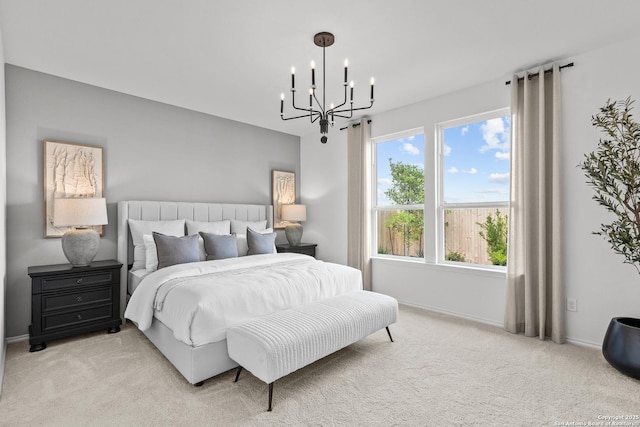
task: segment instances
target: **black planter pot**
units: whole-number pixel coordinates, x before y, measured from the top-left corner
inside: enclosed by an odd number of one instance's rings
[[[613,367],[624,374],[636,379],[640,379],[640,319],[634,318],[618,317],[611,320],[603,342],[602,351],[605,358]]]

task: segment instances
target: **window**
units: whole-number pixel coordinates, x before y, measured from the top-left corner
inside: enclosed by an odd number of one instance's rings
[[[450,262],[505,266],[507,249],[507,214],[509,195],[510,142],[510,117],[508,108],[489,113],[439,124],[436,129],[436,136],[438,140],[439,185],[438,198],[438,261],[446,263]]]
[[[373,212],[374,217],[372,223],[375,230],[373,234],[374,254],[424,258],[424,190],[425,186],[424,161],[424,133],[420,128],[372,140],[373,154],[374,194],[372,198]]]

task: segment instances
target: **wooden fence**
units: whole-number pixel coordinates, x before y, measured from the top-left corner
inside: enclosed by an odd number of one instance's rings
[[[462,209],[450,209],[445,211],[445,254],[457,253],[463,256],[465,261],[470,263],[491,265],[487,250],[486,242],[479,234],[482,229],[478,223],[485,223],[486,219],[489,214],[495,215],[496,210],[501,208],[464,208]],[[392,211],[378,211],[378,252],[404,256],[405,250],[400,233],[395,233],[385,227],[385,222],[395,213]],[[418,241],[412,243],[409,249],[409,256],[415,257],[423,256],[424,233]],[[505,215],[505,207],[500,211]]]

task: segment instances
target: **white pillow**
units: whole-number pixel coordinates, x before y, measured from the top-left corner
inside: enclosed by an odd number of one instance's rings
[[[157,248],[154,240],[152,234],[143,234],[143,240],[145,248],[145,267],[147,271],[151,272],[157,270],[158,262],[157,252]]]
[[[226,220],[209,222],[203,222],[188,220],[186,220],[187,231],[187,235],[198,234],[201,232],[220,235],[227,235],[231,233],[231,229],[230,220]]]
[[[238,257],[246,256],[248,251],[248,246],[246,232],[245,228],[245,232],[241,234],[236,234],[238,250]],[[271,228],[266,229],[262,230],[254,230],[252,227],[252,230],[258,233],[262,234],[266,234],[273,233],[273,229]],[[274,242],[273,253],[277,253],[277,251]]]
[[[257,221],[251,221],[231,220],[231,234],[236,233],[234,234],[241,235],[246,235],[247,231],[247,227],[249,227],[255,231],[262,231],[266,229],[267,220]]]
[[[146,249],[143,238],[145,234],[151,235],[153,231],[168,235],[180,237],[185,235],[185,220],[159,221],[146,221],[129,219],[128,222],[134,248],[134,262],[131,270],[134,271],[146,268]]]

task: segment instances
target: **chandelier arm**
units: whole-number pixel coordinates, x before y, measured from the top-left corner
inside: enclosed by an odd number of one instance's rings
[[[344,101],[340,104],[334,107],[332,110],[332,111],[336,112],[335,111],[339,112],[342,110],[337,110],[341,107],[344,106],[347,102],[347,85],[345,82],[344,86],[345,90],[344,99]]]
[[[290,117],[284,117],[284,115],[281,115],[281,119],[284,120],[289,120],[307,117],[313,117],[313,115],[317,115],[320,114],[316,111],[311,111],[309,112],[311,113],[302,115]],[[312,120],[312,123],[316,121],[317,120],[319,116],[316,116],[316,118]]]
[[[321,105],[317,97],[316,96],[316,90],[314,90],[313,93],[313,97],[315,100],[317,104],[319,109],[319,113],[324,114],[325,112],[324,105]],[[323,89],[324,91],[324,88]]]
[[[311,113],[312,113],[315,111],[311,108],[305,108],[297,107],[295,104],[295,91],[292,91],[292,107],[296,110],[301,111],[305,111]],[[304,116],[299,116],[302,117],[306,117]]]
[[[340,113],[349,111],[353,111],[364,110],[372,108],[374,102],[372,100],[370,104],[370,105],[366,107],[353,108],[349,109],[341,110],[334,111],[334,113]]]

